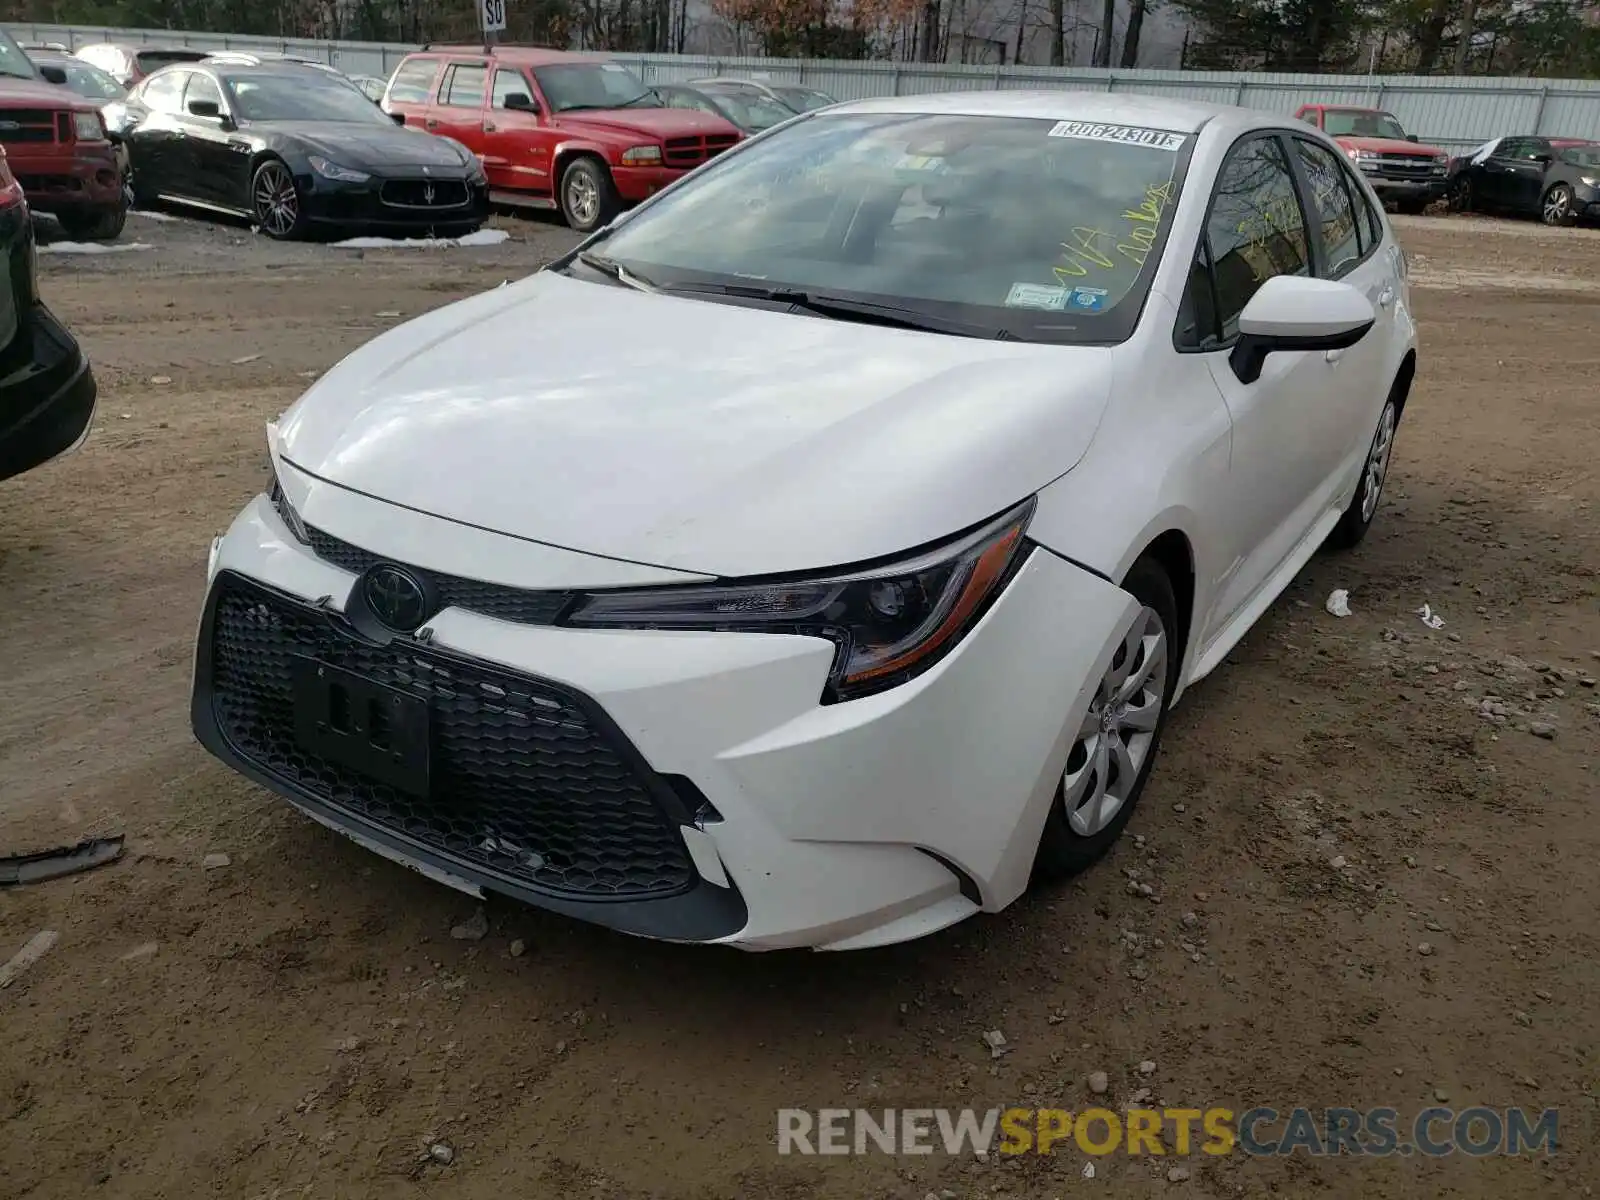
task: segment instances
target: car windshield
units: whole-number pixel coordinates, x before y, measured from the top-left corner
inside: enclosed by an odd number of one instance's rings
[[[794,111],[758,93],[729,89],[708,89],[708,94],[729,113],[734,123],[747,130],[760,132],[794,116]]]
[[[613,63],[584,62],[535,67],[533,74],[552,109],[557,112],[590,109],[608,109],[626,107],[661,107],[661,102],[655,92],[647,87],[626,67]]]
[[[231,108],[235,116],[254,121],[325,121],[392,125],[392,120],[349,83],[321,72],[286,71],[282,73],[226,76],[224,82],[231,99]]]
[[[1561,161],[1570,165],[1582,167],[1600,167],[1600,145],[1589,145],[1580,147],[1574,147],[1563,150],[1560,155]]]
[[[33,63],[10,35],[0,29],[0,76],[27,79],[38,79],[37,71]]]
[[[1398,120],[1389,113],[1355,109],[1324,109],[1324,131],[1332,137],[1347,136],[1384,138],[1395,140],[1405,140],[1407,135]]]
[[[51,60],[47,64],[60,68],[66,76],[66,86],[81,96],[95,100],[115,100],[125,98],[128,90],[105,72],[80,60],[72,59]]]
[[[668,195],[625,220],[592,251],[669,290],[706,291],[729,285],[849,297],[1040,341],[1121,341],[1133,328],[1181,181],[1189,136],[1164,130],[1047,119],[880,113],[811,116],[710,165]]]
[[[805,112],[828,106],[836,102],[831,97],[811,89],[795,87],[775,87],[774,90],[782,101],[798,112]]]

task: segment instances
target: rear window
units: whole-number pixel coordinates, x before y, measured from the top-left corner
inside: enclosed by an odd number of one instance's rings
[[[599,252],[658,282],[749,282],[857,297],[961,319],[1042,341],[1120,341],[1131,332],[1161,248],[1194,137],[1166,130],[1064,120],[910,114],[856,113],[810,117],[709,166],[620,226]]]
[[[136,59],[140,69],[147,73],[152,72],[161,67],[177,63],[197,62],[207,57],[206,52],[195,50],[154,50],[137,52]]]

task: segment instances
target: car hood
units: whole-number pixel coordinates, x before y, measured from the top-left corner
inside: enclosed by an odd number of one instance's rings
[[[82,111],[91,111],[97,106],[63,85],[59,85],[40,80],[0,77],[0,109],[27,106],[48,105],[52,107]]]
[[[431,167],[459,169],[463,166],[461,155],[450,141],[419,130],[394,126],[345,122],[272,121],[251,123],[255,132],[272,132],[295,138],[311,152],[321,154],[341,165],[374,170],[397,167]]]
[[[1340,135],[1335,140],[1339,143],[1350,148],[1368,150],[1388,154],[1409,154],[1421,157],[1435,156],[1446,152],[1435,147],[1400,139],[1346,135]]]
[[[336,485],[470,525],[579,551],[707,575],[734,576],[817,569],[893,555],[948,536],[1006,509],[1070,469],[1088,447],[1110,395],[1112,352],[1105,348],[1021,344],[907,331],[636,291],[541,272],[392,329],[339,363],[288,411],[278,425],[278,450],[290,463]]]
[[[662,139],[674,137],[737,133],[737,128],[723,118],[716,115],[694,110],[661,108],[630,108],[606,110],[583,110],[558,114],[557,123],[561,129],[576,132],[589,132],[599,135],[644,135],[651,138]]]

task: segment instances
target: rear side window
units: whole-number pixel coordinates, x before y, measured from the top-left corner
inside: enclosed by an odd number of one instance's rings
[[[410,59],[403,63],[396,72],[389,86],[387,98],[390,102],[425,104],[430,100],[439,68],[439,61],[430,59]]]
[[[1326,259],[1328,278],[1338,279],[1359,264],[1364,254],[1363,239],[1357,212],[1350,193],[1350,182],[1344,170],[1333,154],[1322,146],[1297,138],[1295,145],[1311,191],[1314,213]]]
[[[181,99],[188,72],[174,70],[154,75],[146,81],[141,94],[143,103],[155,113],[175,114],[181,111]]]
[[[449,68],[440,96],[440,103],[447,106],[482,108],[487,77],[486,67],[479,65],[456,65]]]
[[[1249,139],[1231,151],[1219,175],[1206,234],[1220,335],[1225,342],[1237,335],[1238,317],[1247,303],[1266,280],[1278,275],[1309,275],[1310,260],[1305,219],[1286,155],[1276,135]]]

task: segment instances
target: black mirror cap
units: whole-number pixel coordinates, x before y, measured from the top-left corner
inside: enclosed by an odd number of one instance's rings
[[[1375,318],[1341,333],[1300,337],[1267,337],[1245,333],[1240,334],[1230,354],[1230,366],[1241,383],[1248,385],[1259,380],[1267,356],[1274,352],[1297,351],[1328,351],[1348,349],[1360,342],[1375,325]]]
[[[389,114],[393,122],[398,126],[404,126],[406,122],[405,114],[400,112],[395,112]]]
[[[187,108],[189,113],[194,116],[206,118],[219,118],[221,114],[220,107],[215,101],[196,100],[188,103]]]
[[[509,93],[504,99],[504,107],[511,111],[538,112],[537,108],[530,95],[523,93]]]
[[[1418,143],[1419,139],[1418,135],[1414,134],[1406,134],[1406,141],[1413,143]]]
[[[38,68],[42,79],[53,84],[62,85],[67,84],[67,76],[64,68],[53,65],[42,65]]]

